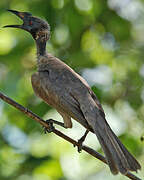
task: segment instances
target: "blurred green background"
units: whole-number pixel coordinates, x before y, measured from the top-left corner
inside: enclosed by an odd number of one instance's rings
[[[12,9],[22,11],[27,11],[48,21],[51,27],[51,38],[47,45],[47,51],[58,57],[84,77],[97,95],[103,105],[107,119],[113,130],[130,151],[139,161],[143,166],[144,162],[144,142],[140,142],[140,138],[144,133],[144,0],[138,0],[56,0],[27,0],[23,1],[15,0],[0,0],[0,27],[9,24],[18,24],[23,23],[16,16],[6,11],[6,9]],[[52,133],[45,135],[41,126],[14,108],[0,100],[0,180],[94,180],[101,180],[105,179],[110,180],[120,180],[129,179],[121,175],[115,176],[111,175],[108,167],[98,160],[83,152],[79,154],[76,149],[70,144]],[[36,51],[34,42],[30,34],[21,30],[8,28],[6,29],[0,28],[0,90],[7,95],[45,119],[53,118],[62,122],[62,119],[59,114],[34,95],[31,84],[30,78],[32,73],[36,71]],[[73,129],[59,129],[76,140],[84,133],[84,128],[74,121],[74,125]],[[85,143],[100,152],[102,152],[99,144],[95,136],[90,133],[87,138]],[[144,169],[137,174],[140,178],[144,176]]]

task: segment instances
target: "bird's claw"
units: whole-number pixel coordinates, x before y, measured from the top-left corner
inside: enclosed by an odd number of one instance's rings
[[[78,151],[80,154],[82,152],[83,142],[83,141],[84,140],[80,139],[78,141],[78,147],[77,145]]]
[[[46,124],[47,123],[49,127],[48,128],[44,127],[44,130],[45,134],[48,133],[54,132],[52,131],[56,128],[54,128],[52,119],[48,119],[50,120],[46,120]]]
[[[84,139],[80,138],[77,143],[79,145],[75,145],[74,143],[74,147],[78,146],[77,147],[77,149],[79,153],[81,153],[83,145],[83,140]]]
[[[86,130],[85,134],[78,140],[77,144],[78,152],[80,153],[82,151],[83,143],[89,131],[90,130]],[[74,147],[76,146],[75,144]]]

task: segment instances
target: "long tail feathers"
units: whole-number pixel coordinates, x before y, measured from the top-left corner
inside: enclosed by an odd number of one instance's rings
[[[117,174],[119,172],[123,174],[125,174],[129,171],[136,171],[141,168],[140,164],[138,162],[130,153],[120,141],[111,129],[110,127],[104,118],[100,116],[93,127],[94,127],[94,131],[97,136],[98,139],[106,156],[107,162],[109,166],[111,171],[113,174]]]

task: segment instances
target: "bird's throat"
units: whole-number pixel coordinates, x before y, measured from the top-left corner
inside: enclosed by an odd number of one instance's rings
[[[41,41],[39,38],[37,41],[36,39],[37,53],[38,57],[40,55],[44,56],[46,53],[46,41]]]

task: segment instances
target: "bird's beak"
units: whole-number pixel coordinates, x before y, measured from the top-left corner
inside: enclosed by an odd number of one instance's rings
[[[7,10],[10,12],[14,14],[23,20],[23,23],[26,17],[27,16],[25,12],[19,12],[15,10]],[[10,27],[15,28],[19,28],[24,29],[23,24],[21,25],[7,25],[3,27],[5,28]]]

